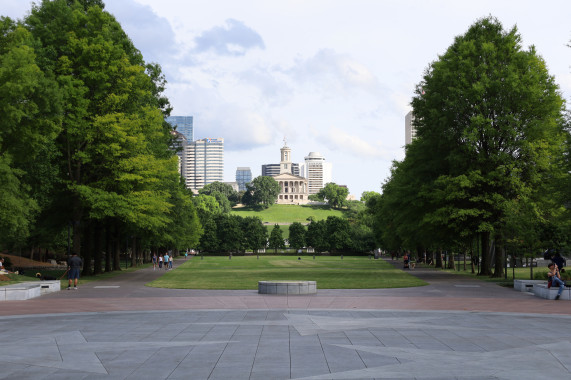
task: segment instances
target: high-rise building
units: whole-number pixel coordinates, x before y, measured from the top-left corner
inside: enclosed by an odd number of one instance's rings
[[[182,133],[189,142],[194,140],[193,127],[193,116],[170,116],[166,118],[166,121],[174,127],[176,131]]]
[[[178,168],[180,174],[186,179],[186,163],[185,154],[187,147],[187,140],[183,134],[179,132],[175,131],[171,131],[171,135],[174,137],[173,142],[173,146],[171,147],[175,152],[178,158],[179,167]]]
[[[262,176],[272,176],[272,177],[277,175],[280,174],[280,164],[266,164],[261,166],[262,172]],[[299,176],[301,175],[300,166],[298,163],[291,163],[291,172],[289,173]]]
[[[328,183],[332,182],[332,165],[330,162],[326,162],[324,157],[319,152],[310,152],[308,156],[305,157],[305,164],[301,166],[304,177],[308,180],[308,194],[316,194]]]
[[[205,138],[187,143],[184,156],[186,161],[183,166],[186,170],[186,174],[185,178],[187,187],[193,190],[198,190],[206,185],[216,181],[223,182],[224,152],[224,138]]]
[[[250,167],[238,167],[236,171],[236,181],[238,185],[238,191],[245,191],[246,189],[246,184],[250,183],[252,180],[252,173]]]
[[[405,145],[406,145],[410,144],[415,137],[416,135],[416,129],[412,124],[413,119],[414,121],[414,116],[411,110],[410,112],[406,114],[405,119]]]

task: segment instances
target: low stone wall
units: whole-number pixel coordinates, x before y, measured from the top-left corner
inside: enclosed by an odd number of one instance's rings
[[[533,284],[533,291],[534,295],[542,298],[547,299],[554,300],[558,292],[559,287],[554,287],[548,288],[546,284]],[[563,291],[560,298],[562,300],[571,300],[571,288],[567,287]]]
[[[61,289],[60,281],[57,280],[53,281],[48,281],[26,282],[0,287],[0,301],[21,300],[25,300],[38,297],[44,294],[62,290]]]
[[[514,289],[523,292],[532,292],[533,290],[533,285],[536,284],[546,284],[548,283],[544,280],[514,280]]]
[[[258,294],[275,294],[288,295],[317,294],[317,288],[316,281],[258,281]]]

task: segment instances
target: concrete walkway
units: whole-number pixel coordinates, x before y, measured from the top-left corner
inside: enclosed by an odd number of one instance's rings
[[[151,268],[122,275],[113,279],[89,283],[78,290],[64,291],[25,301],[4,301],[0,310],[1,345],[0,350],[0,379],[388,379],[504,379],[571,378],[571,307],[569,302],[544,300],[490,283],[427,269],[417,269],[410,273],[429,282],[429,286],[403,289],[332,290],[317,289],[319,294],[304,296],[258,295],[256,291],[216,291],[145,288],[146,283],[164,274]]]

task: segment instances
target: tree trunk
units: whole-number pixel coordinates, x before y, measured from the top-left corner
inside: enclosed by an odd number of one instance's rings
[[[132,267],[136,267],[137,265],[137,242],[136,237],[134,237],[132,238],[131,257],[131,265]]]
[[[106,234],[106,238],[105,261],[105,272],[111,272],[112,268],[112,257],[113,247],[112,228],[111,223],[106,223],[105,234]]]
[[[99,274],[103,273],[102,262],[102,254],[104,247],[104,230],[101,221],[94,221],[94,240],[95,238],[94,247],[94,274]]]
[[[450,256],[449,261],[448,268],[456,271],[455,264],[454,252],[451,252],[449,258]]]
[[[495,235],[495,259],[494,272],[492,276],[494,278],[502,278],[504,275],[504,263],[505,251],[503,243],[503,236],[499,233]]]
[[[113,270],[116,271],[120,271],[121,269],[121,263],[120,259],[121,251],[121,236],[118,228],[115,226],[113,233],[114,234],[114,238],[113,243],[114,241],[113,258]]]
[[[440,248],[436,254],[435,267],[437,268],[444,269],[442,257],[442,251]]]
[[[490,251],[491,247],[490,246],[490,232],[483,232],[481,235],[481,253],[482,255],[481,260],[480,275],[491,276],[490,260],[491,256]]]
[[[93,274],[91,265],[94,242],[93,226],[92,223],[85,223],[84,226],[84,231],[83,231],[85,239],[83,253],[82,257],[83,263],[83,267],[82,276],[89,276]]]

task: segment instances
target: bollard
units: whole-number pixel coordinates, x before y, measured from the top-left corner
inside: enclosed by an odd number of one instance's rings
[[[343,260],[343,255],[341,255],[341,260]]]
[[[315,255],[313,255],[313,260],[315,260]]]

